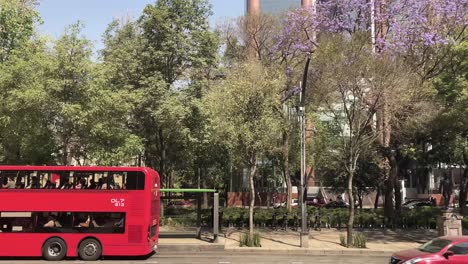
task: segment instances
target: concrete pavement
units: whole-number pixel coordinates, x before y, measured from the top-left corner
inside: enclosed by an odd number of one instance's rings
[[[366,230],[361,232],[366,234],[368,240],[366,249],[347,248],[343,247],[339,244],[339,238],[340,234],[346,234],[345,230],[325,229],[320,232],[314,231],[310,231],[309,248],[301,248],[299,242],[299,233],[292,231],[273,231],[266,229],[256,229],[262,237],[261,241],[262,247],[258,248],[239,247],[239,234],[247,232],[247,230],[228,229],[219,237],[218,243],[211,243],[209,234],[205,233],[202,240],[191,238],[161,238],[159,252],[218,252],[222,251],[226,252],[243,253],[269,254],[292,255],[300,254],[305,255],[352,255],[375,256],[388,256],[397,251],[418,247],[423,243],[437,236],[436,230],[399,230],[395,231],[387,230]]]
[[[245,263],[266,264],[278,264],[282,263],[293,264],[304,264],[308,263],[327,264],[356,264],[360,263],[387,264],[389,259],[388,257],[362,256],[307,256],[301,255],[297,256],[285,255],[260,255],[252,253],[248,254],[235,254],[227,252],[215,253],[168,254],[161,253],[154,255],[148,259],[114,258],[105,258],[99,261],[84,261],[73,259],[63,261],[60,263],[75,263],[79,264],[83,263],[96,264],[94,263],[113,264],[200,264],[241,264]],[[52,263],[38,258],[32,259],[22,258],[24,259],[14,259],[4,260],[0,259],[0,263],[11,264],[25,264]]]

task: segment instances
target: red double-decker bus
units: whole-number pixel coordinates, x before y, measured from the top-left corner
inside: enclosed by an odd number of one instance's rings
[[[160,200],[159,183],[159,174],[150,168],[125,167],[82,167],[60,166],[0,166],[0,256],[42,256],[49,260],[59,260],[64,258],[77,256],[85,260],[96,260],[103,255],[122,256],[148,255],[157,247],[159,228],[159,204]]]

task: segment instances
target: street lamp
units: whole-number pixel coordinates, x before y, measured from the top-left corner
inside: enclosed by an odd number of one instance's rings
[[[306,125],[305,110],[305,106],[303,105],[299,107],[298,112],[300,127],[300,154],[301,158],[300,175],[300,182],[301,186],[300,191],[300,197],[302,219],[301,224],[300,244],[302,248],[303,247],[308,248],[309,236],[307,225],[307,216],[306,199],[307,191],[306,168],[306,156],[305,139]]]

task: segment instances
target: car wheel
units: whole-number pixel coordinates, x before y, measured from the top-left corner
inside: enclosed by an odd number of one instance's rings
[[[102,253],[102,249],[101,244],[95,239],[93,239],[89,238],[91,239],[86,239],[84,240],[79,244],[78,253],[81,259],[86,260],[96,260],[101,257]]]
[[[47,240],[44,244],[42,248],[42,254],[44,258],[48,260],[52,260],[56,261],[61,260],[66,256],[67,252],[67,247],[66,243],[62,239],[55,237]]]

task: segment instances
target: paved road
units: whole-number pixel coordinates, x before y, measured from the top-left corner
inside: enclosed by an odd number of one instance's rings
[[[383,264],[387,264],[390,258],[386,257],[375,257],[361,256],[357,257],[343,256],[306,256],[276,255],[258,255],[250,254],[248,255],[244,254],[240,255],[235,255],[189,255],[185,256],[179,255],[162,255],[154,257],[148,260],[157,261],[152,263],[164,264],[175,263],[179,264],[198,263],[231,264],[251,263],[260,264],[264,263],[265,264],[277,263],[298,264],[314,263],[321,264],[358,264],[362,263]]]
[[[349,256],[302,256],[280,255],[268,255],[229,253],[207,253],[185,254],[176,254],[167,253],[163,254],[155,255],[150,258],[145,260],[127,259],[123,260],[115,259],[107,259],[95,262],[88,262],[77,260],[66,260],[59,263],[81,263],[108,264],[170,264],[187,264],[192,263],[199,264],[203,263],[212,264],[231,264],[252,263],[259,264],[266,263],[270,264],[274,263],[299,264],[313,263],[324,264],[356,264],[361,263],[384,264],[388,264],[388,257]],[[0,264],[13,264],[20,263],[33,264],[52,263],[38,259],[0,259]]]

